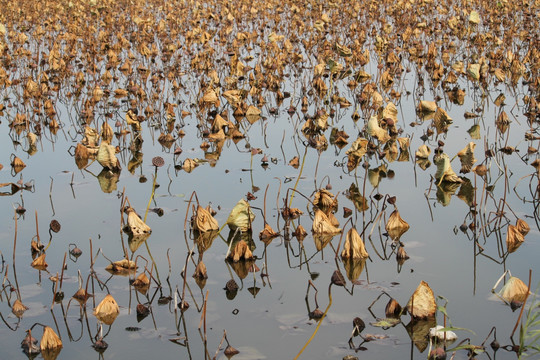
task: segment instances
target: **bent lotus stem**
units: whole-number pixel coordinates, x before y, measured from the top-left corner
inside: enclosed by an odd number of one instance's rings
[[[326,316],[329,309],[332,304],[332,300],[331,291],[332,282],[331,281],[328,290],[329,299],[329,303],[318,323],[312,335],[294,359],[295,360],[297,360],[313,339],[318,331],[322,322]]]

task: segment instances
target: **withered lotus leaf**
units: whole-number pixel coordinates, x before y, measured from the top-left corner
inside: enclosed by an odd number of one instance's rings
[[[523,303],[528,295],[528,287],[523,281],[516,277],[511,276],[506,283],[499,292],[499,296],[509,303]]]
[[[529,233],[530,229],[529,225],[525,221],[521,219],[517,219],[516,223],[516,227],[520,233],[524,236],[525,236]]]
[[[437,325],[435,317],[429,317],[425,319],[412,319],[405,327],[413,343],[420,352],[424,352],[429,344],[429,330]]]
[[[301,224],[300,223],[294,232],[293,231],[293,236],[294,236],[300,241],[302,241],[308,234],[307,232]]]
[[[346,151],[347,156],[353,156],[358,159],[362,158],[366,153],[367,151],[367,147],[369,142],[367,139],[363,138],[359,138],[351,144],[351,148]]]
[[[428,159],[431,152],[431,150],[427,145],[423,144],[418,149],[415,154],[415,157],[419,159]]]
[[[133,286],[136,287],[146,287],[150,285],[150,281],[146,274],[143,271],[133,282]]]
[[[405,250],[403,246],[400,246],[398,250],[396,255],[396,259],[399,261],[400,260],[405,260],[409,259],[409,257]]]
[[[73,298],[79,302],[80,304],[84,305],[88,299],[88,298],[93,297],[93,295],[88,293],[87,292],[84,288],[79,288],[79,290],[71,297]]]
[[[150,234],[152,231],[150,227],[142,221],[142,220],[132,207],[128,207],[125,211],[128,215],[127,221],[128,225],[128,230],[131,234],[135,235]]]
[[[115,320],[119,314],[119,307],[112,295],[108,294],[98,305],[94,310],[94,314],[98,320],[102,322],[107,325],[111,325]]]
[[[121,274],[128,273],[131,271],[135,271],[137,267],[134,261],[133,261],[126,259],[122,259],[122,260],[114,262],[113,263],[106,266],[105,269],[115,274]]]
[[[417,111],[427,113],[436,112],[437,108],[437,105],[435,101],[433,101],[421,100],[417,107]]]
[[[262,241],[267,241],[279,236],[279,234],[275,232],[269,224],[265,224],[264,228],[259,234],[259,239]]]
[[[117,189],[117,182],[119,181],[120,171],[112,171],[108,169],[104,168],[97,176],[98,182],[102,191],[105,193],[111,193]]]
[[[386,224],[385,229],[388,234],[393,241],[398,241],[403,234],[410,228],[409,224],[401,218],[399,211],[396,208],[390,215]]]
[[[289,165],[295,168],[298,168],[299,166],[299,160],[298,156],[296,156],[289,161]]]
[[[116,170],[120,169],[120,164],[115,154],[115,147],[106,143],[107,142],[102,142],[99,147],[96,158],[99,164],[103,167],[110,170]]]
[[[45,260],[47,254],[43,253],[35,259],[33,261],[31,264],[32,267],[38,270],[45,270],[48,266],[48,265]]]
[[[380,127],[378,119],[376,116],[371,116],[367,124],[367,132],[369,135],[374,137],[382,143],[383,143],[387,142],[390,138],[390,136],[386,130]]]
[[[438,134],[445,133],[448,131],[448,127],[453,121],[453,120],[444,109],[438,107],[434,115],[433,119],[433,123],[436,129]]]
[[[207,269],[205,265],[201,259],[197,265],[195,271],[193,275],[194,278],[205,279],[209,278],[208,277],[207,273]]]
[[[347,233],[346,238],[343,249],[341,255],[342,259],[363,259],[369,256],[365,248],[365,244],[357,231],[353,226]]]
[[[196,213],[195,220],[193,224],[194,229],[202,233],[209,231],[219,230],[219,226],[217,220],[213,217],[208,209],[206,209],[199,205]]]
[[[114,134],[112,128],[108,123],[109,122],[104,122],[102,126],[101,133],[101,135],[102,141],[110,145],[112,141]]]
[[[461,168],[460,173],[466,173],[470,172],[473,165],[477,160],[474,156],[474,151],[476,144],[472,142],[471,141],[468,145],[457,154],[461,162],[462,167]]]
[[[387,318],[396,318],[400,316],[402,312],[402,308],[398,302],[393,298],[391,298],[387,304],[385,308],[385,314]]]
[[[420,285],[417,288],[411,297],[407,305],[407,310],[411,315],[412,319],[420,319],[431,318],[435,316],[436,308],[437,310],[436,301],[432,290],[429,286],[425,281],[421,281]]]
[[[63,346],[62,342],[58,336],[51,327],[45,326],[42,337],[40,343],[40,348],[43,354],[48,351],[61,349]]]
[[[227,257],[227,258],[232,260],[233,262],[237,262],[241,260],[249,260],[253,258],[253,255],[248,245],[244,240],[240,240],[231,250]]]
[[[187,172],[187,173],[191,173],[198,165],[198,163],[193,160],[194,159],[188,158],[186,159],[185,159],[182,166],[183,170]]]
[[[338,209],[338,202],[336,197],[329,191],[323,188],[315,193],[313,201],[313,205],[317,207],[323,211],[327,215],[334,211]]]
[[[440,154],[434,157],[434,162],[437,166],[437,170],[435,175],[435,179],[440,182],[446,181],[447,182],[452,182],[461,183],[463,180],[456,175],[451,166],[449,156],[445,153]]]
[[[16,299],[12,306],[12,313],[19,318],[21,318],[25,311],[29,308],[25,306],[20,299]]]
[[[21,342],[21,347],[24,353],[28,355],[37,354],[41,351],[38,345],[38,340],[31,335],[31,330],[29,329],[27,330],[27,334],[25,337]]]
[[[251,229],[251,224],[255,218],[255,215],[252,211],[247,201],[241,198],[232,210],[226,222],[230,229],[234,230],[238,227],[242,232],[246,232]]]
[[[74,156],[76,164],[79,169],[81,169],[85,168],[88,163],[89,155],[87,148],[87,147],[80,143],[78,143],[75,149],[75,153]]]
[[[330,221],[327,215],[320,209],[316,209],[314,218],[312,226],[312,233],[319,235],[334,235],[340,233],[341,229],[333,225]]]
[[[356,259],[350,258],[348,259],[343,259],[343,263],[346,274],[348,279],[353,283],[357,281],[362,273],[365,266],[366,261],[365,257],[364,259]]]
[[[26,166],[26,165],[20,158],[16,156],[12,156],[11,165],[15,174],[16,174],[23,170]]]
[[[510,254],[511,253],[515,252],[521,245],[524,241],[524,235],[517,226],[511,225],[509,225],[508,228],[506,239],[507,250]]]
[[[229,358],[235,355],[240,353],[240,351],[233,347],[229,345],[228,345],[224,351],[225,356]]]

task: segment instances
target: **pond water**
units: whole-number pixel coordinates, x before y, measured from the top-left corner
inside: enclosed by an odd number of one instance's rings
[[[14,1],[0,17],[1,70],[0,187],[1,246],[3,287],[0,296],[0,358],[26,358],[20,346],[29,328],[39,341],[45,324],[60,336],[63,349],[36,356],[63,359],[227,358],[224,350],[228,343],[239,351],[233,359],[427,358],[431,344],[427,332],[437,324],[455,328],[459,340],[446,346],[449,358],[469,359],[468,350],[452,350],[459,345],[484,345],[478,358],[515,359],[510,337],[520,314],[491,291],[507,269],[535,292],[540,244],[538,172],[539,125],[538,104],[538,24],[537,5],[515,8],[501,1],[495,10],[473,0],[461,8],[455,3],[406,2],[396,5],[374,2],[343,4],[339,1],[325,4],[268,1],[263,4],[207,2],[71,2],[68,7],[51,0],[34,8]],[[433,318],[414,320],[405,312],[393,326],[378,326],[391,296],[404,308],[421,282],[429,284],[440,308]],[[311,229],[317,214],[313,205],[323,188],[337,203],[325,212],[334,214],[342,232],[323,238]],[[198,242],[191,221],[198,204],[212,207],[219,229]],[[240,199],[247,200],[255,218],[248,222],[253,232],[236,231],[225,224]],[[125,231],[128,204],[152,230],[146,241],[137,243]],[[361,234],[368,259],[342,259],[347,234],[353,226]],[[112,325],[94,315],[94,310],[109,293],[120,307]],[[122,170],[111,171],[95,160],[95,151],[109,141]],[[507,236],[519,219],[531,227],[516,250],[508,247]],[[226,261],[241,237],[247,242],[255,261]],[[105,267],[126,257],[137,262],[138,270],[110,272]],[[395,235],[388,224],[395,209],[410,228]],[[70,297],[79,290],[79,275],[91,296],[83,306]],[[151,280],[146,290],[133,286],[134,279],[143,273]],[[267,223],[277,236],[264,242],[258,238]],[[17,317],[11,310],[17,298],[29,309]],[[201,261],[206,266],[207,280],[192,277]],[[45,253],[47,268],[31,267],[33,259]],[[365,327],[359,336],[353,336],[355,317],[363,320]],[[282,214],[287,209],[298,208],[303,214],[292,220]],[[493,326],[502,348],[495,352],[489,345],[494,339]],[[520,322],[524,322],[535,296],[529,296]],[[292,235],[300,224],[308,231],[304,239]],[[45,248],[33,254],[30,243],[39,239]],[[468,164],[463,152],[471,145],[475,160]],[[344,276],[345,287],[332,280],[337,270]],[[447,154],[451,171],[434,154]],[[364,154],[354,157],[355,144],[365,145]],[[10,166],[15,156],[24,162],[25,168]],[[94,154],[86,157],[74,151],[78,147]],[[239,287],[237,291],[226,290],[232,279]],[[419,156],[424,144],[431,150],[426,157]],[[98,340],[108,343],[106,350],[95,347]],[[397,260],[397,254],[405,249],[408,259]],[[83,252],[78,258],[70,253],[76,246]],[[431,112],[417,110],[421,106],[435,106]],[[409,16],[412,6],[422,10]],[[519,329],[513,339],[519,344]]]

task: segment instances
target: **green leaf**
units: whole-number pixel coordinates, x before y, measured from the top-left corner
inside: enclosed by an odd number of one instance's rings
[[[395,318],[385,318],[387,319],[382,319],[374,323],[370,323],[372,326],[384,328],[389,328],[394,326],[400,323],[402,321],[398,318],[394,319]]]

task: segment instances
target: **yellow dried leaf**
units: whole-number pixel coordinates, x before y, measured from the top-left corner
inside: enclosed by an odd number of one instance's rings
[[[40,342],[40,348],[42,352],[55,349],[62,348],[62,342],[58,336],[54,331],[53,329],[47,326],[44,327],[43,335]]]
[[[391,214],[385,226],[385,230],[393,241],[398,241],[403,234],[410,228],[409,224],[404,220],[401,217],[398,210],[396,208]]]
[[[365,245],[359,234],[354,227],[348,231],[341,256],[344,259],[350,259],[348,258],[357,259],[363,259],[369,256],[365,248]]]
[[[371,116],[370,119],[367,124],[367,133],[371,136],[375,137],[378,140],[383,143],[387,142],[390,138],[390,136],[386,130],[380,127],[378,120],[376,116]]]
[[[436,112],[437,108],[438,108],[436,103],[435,101],[431,101],[421,100],[417,108],[418,111],[421,112],[427,113]]]
[[[98,305],[94,310],[94,314],[98,320],[102,322],[107,325],[111,325],[115,320],[119,314],[119,307],[114,298],[109,294],[98,304]]]
[[[461,162],[462,167],[461,168],[460,173],[467,173],[471,171],[473,165],[477,160],[474,156],[474,151],[476,144],[472,142],[471,141],[468,145],[457,154]]]
[[[98,150],[96,159],[100,165],[107,169],[112,170],[116,170],[120,169],[120,165],[118,160],[115,154],[115,147],[106,143],[107,142],[102,142]]]
[[[45,260],[47,254],[43,253],[35,259],[33,261],[31,264],[32,267],[38,270],[45,270],[48,266],[48,265]]]
[[[249,260],[253,258],[253,255],[248,245],[244,240],[240,240],[231,250],[227,256],[227,258],[233,261],[233,262],[237,262],[241,260]]]
[[[337,198],[328,190],[322,188],[314,194],[313,205],[317,207],[322,210],[326,214],[330,214],[332,211],[337,210],[338,204]]]
[[[508,228],[506,239],[507,250],[510,254],[511,253],[515,252],[521,245],[524,241],[524,234],[520,232],[519,228],[518,227],[513,225],[509,225]]]
[[[329,234],[334,235],[340,233],[341,229],[333,225],[330,221],[328,217],[324,212],[319,209],[316,209],[314,219],[312,226],[312,232],[318,235]]]
[[[195,218],[193,225],[194,229],[200,232],[204,232],[209,231],[218,230],[219,226],[217,221],[211,214],[209,210],[202,207],[198,206]]]
[[[12,312],[16,317],[21,318],[26,310],[28,310],[28,306],[27,308],[19,299],[16,299],[12,306]]]
[[[528,291],[528,287],[523,281],[516,277],[510,275],[509,279],[500,291],[499,294],[503,299],[509,303],[523,303],[527,297]]]
[[[423,319],[435,317],[436,307],[437,309],[436,302],[432,289],[429,286],[425,281],[421,281],[420,285],[417,288],[411,297],[407,305],[407,309],[413,319]]]
[[[428,159],[431,152],[431,149],[426,145],[424,144],[419,147],[419,148],[415,153],[415,157],[419,159]]]
[[[129,229],[129,232],[135,235],[150,234],[152,231],[150,227],[142,221],[142,220],[138,215],[133,208],[129,207],[125,211],[128,216],[127,221]]]

